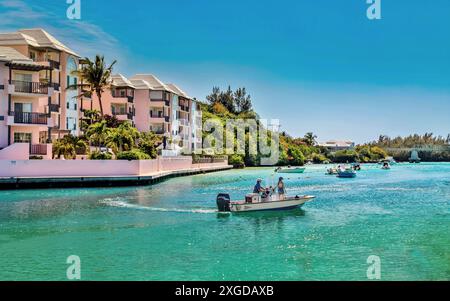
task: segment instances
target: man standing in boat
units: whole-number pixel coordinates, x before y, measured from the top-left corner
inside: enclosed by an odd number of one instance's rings
[[[257,179],[257,182],[255,186],[254,187],[253,193],[257,193],[257,194],[265,192],[265,190],[261,185],[262,179],[258,178],[260,179]]]

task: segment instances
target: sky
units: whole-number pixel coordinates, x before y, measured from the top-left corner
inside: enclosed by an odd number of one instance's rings
[[[83,56],[91,57],[98,53],[105,55],[107,60],[119,60],[115,70],[129,77],[139,72],[155,74],[165,82],[174,82],[196,99],[204,100],[214,86],[237,88],[244,85],[251,95],[255,109],[263,119],[279,119],[283,130],[294,136],[302,136],[307,132],[315,132],[320,142],[332,139],[349,140],[361,143],[376,139],[381,134],[392,136],[431,132],[445,137],[450,131],[450,0],[381,0],[381,20],[368,20],[366,13],[369,4],[364,0],[279,0],[275,1],[239,0],[134,0],[81,0],[81,20],[69,20],[66,16],[67,0],[0,0],[0,32],[14,31],[21,28],[42,27]]]

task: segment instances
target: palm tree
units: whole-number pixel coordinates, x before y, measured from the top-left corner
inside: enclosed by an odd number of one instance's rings
[[[110,130],[107,126],[107,122],[104,120],[101,121],[90,125],[86,132],[86,136],[87,136],[91,144],[94,144],[98,151],[98,147],[103,145]]]
[[[132,126],[129,122],[125,122],[120,125],[116,128],[112,128],[107,134],[105,139],[106,145],[112,149],[115,154],[119,152],[131,150],[136,144],[136,142],[139,137],[139,133],[137,129]]]
[[[313,146],[317,143],[315,139],[318,137],[311,132],[307,132],[309,133],[306,133],[303,139],[308,146]]]
[[[71,159],[75,158],[79,149],[86,151],[87,146],[86,142],[82,138],[76,137],[72,135],[68,135],[60,139],[59,139],[53,143],[53,158],[59,158],[64,155],[64,158]]]
[[[100,112],[103,117],[104,114],[102,100],[102,93],[110,86],[110,82],[109,82],[113,67],[116,63],[115,59],[107,68],[105,61],[104,56],[96,55],[95,60],[91,61],[88,57],[83,60],[85,61],[81,70],[77,70],[73,72],[73,75],[77,76],[82,80],[82,84],[71,85],[66,89],[76,89],[81,88],[82,93],[78,96],[79,98],[92,95],[94,92],[97,96],[99,101],[100,108]]]

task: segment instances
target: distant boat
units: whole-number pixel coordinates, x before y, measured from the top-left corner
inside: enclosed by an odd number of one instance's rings
[[[342,178],[355,178],[357,174],[356,173],[354,170],[350,169],[345,169],[347,170],[338,170],[338,174],[337,177]]]
[[[304,173],[304,172],[306,169],[307,168],[297,167],[280,167],[276,169],[275,172],[280,173]]]
[[[392,157],[388,157],[385,159],[383,159],[379,161],[380,166],[381,165],[385,163],[389,163],[387,164],[392,165],[397,164],[397,161]]]
[[[382,168],[384,170],[390,170],[391,168],[388,162],[384,162]]]
[[[337,175],[338,173],[338,169],[333,167],[328,169],[327,170],[327,175]]]

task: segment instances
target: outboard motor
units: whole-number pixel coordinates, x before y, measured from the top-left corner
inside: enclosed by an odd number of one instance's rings
[[[216,200],[217,204],[219,213],[220,212],[230,212],[231,210],[230,206],[231,200],[229,194],[219,193]]]

